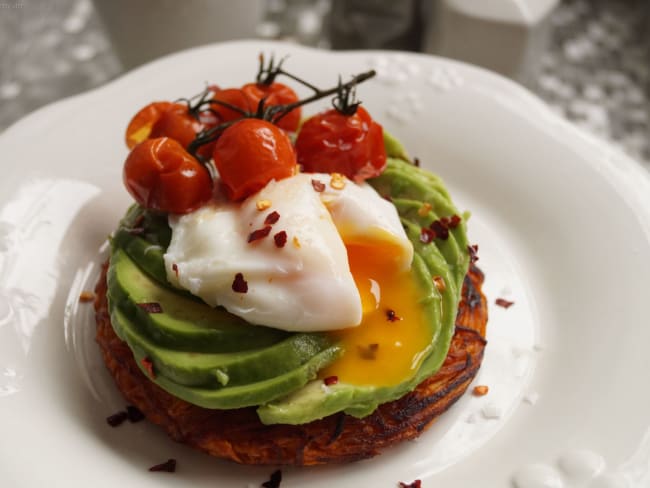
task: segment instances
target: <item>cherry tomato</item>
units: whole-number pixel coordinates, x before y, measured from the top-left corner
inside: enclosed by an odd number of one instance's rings
[[[213,100],[223,102],[238,108],[249,113],[255,110],[256,107],[252,106],[249,98],[241,89],[229,88],[230,89],[218,90],[213,97]],[[212,103],[211,107],[218,115],[221,122],[226,122],[238,119],[243,117],[243,114],[237,111],[216,103]]]
[[[340,173],[357,182],[379,175],[386,167],[386,153],[383,141],[383,130],[380,124],[373,121],[367,111],[362,107],[358,107],[355,114],[349,116],[332,109],[313,116],[302,125],[295,144],[298,162],[306,172],[335,172]]]
[[[270,84],[254,83],[250,83],[243,86],[242,90],[250,99],[253,111],[255,111],[261,99],[266,97],[265,106],[281,105],[290,104],[298,101],[298,97],[295,91],[288,86],[281,83],[274,82]],[[287,131],[295,132],[298,127],[301,115],[301,109],[298,107],[281,118],[277,123],[278,126]]]
[[[240,200],[262,189],[267,183],[273,179],[279,180],[293,175],[296,169],[296,156],[290,140],[285,132],[273,124],[264,120],[249,118],[236,122],[224,131],[215,144],[213,155],[214,162],[220,174],[227,196],[234,201]]]
[[[129,123],[126,132],[125,139],[127,147],[131,149],[149,137],[153,126],[158,120],[163,112],[167,111],[173,104],[170,102],[163,101],[159,102],[154,102],[146,106],[136,113]]]
[[[176,140],[166,137],[153,139],[148,139],[134,147],[126,159],[123,171],[123,180],[126,187],[137,203],[146,208],[165,212],[181,214],[197,209],[212,198],[212,180],[207,169],[188,153]]]
[[[164,111],[160,115],[152,127],[148,138],[153,138],[168,137],[178,141],[185,149],[193,141],[197,134],[205,127],[189,113],[187,105],[179,103],[174,103]]]

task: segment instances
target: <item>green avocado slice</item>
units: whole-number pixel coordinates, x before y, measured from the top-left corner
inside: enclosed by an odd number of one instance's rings
[[[272,346],[291,334],[275,329],[251,325],[221,308],[212,308],[197,299],[178,293],[163,286],[141,270],[122,248],[115,248],[112,253],[107,277],[109,293],[113,305],[121,308],[137,322],[142,330],[158,345],[181,351],[229,353]],[[136,304],[157,303],[162,309],[162,313],[148,313]]]
[[[299,366],[284,373],[256,381],[220,387],[208,386],[190,386],[177,383],[174,379],[162,374],[159,356],[152,358],[142,337],[137,337],[137,326],[127,318],[119,308],[114,308],[111,317],[111,321],[119,336],[128,343],[141,370],[149,377],[149,373],[143,365],[143,359],[147,358],[152,361],[155,374],[151,380],[170,393],[189,402],[206,408],[219,409],[230,409],[263,404],[285,395],[289,391],[299,389],[316,377],[317,371],[331,363],[341,351],[335,347],[326,348],[310,356],[308,360]],[[228,382],[229,376],[219,374],[222,382]]]

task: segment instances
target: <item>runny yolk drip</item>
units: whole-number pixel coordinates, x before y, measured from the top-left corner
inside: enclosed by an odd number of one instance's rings
[[[336,376],[340,382],[358,385],[393,386],[409,379],[415,374],[431,343],[431,329],[427,322],[423,306],[419,303],[421,295],[410,271],[401,271],[394,257],[397,249],[385,246],[373,247],[355,244],[346,246],[350,268],[361,297],[363,312],[361,324],[356,327],[333,332],[341,341],[345,353],[321,373],[322,378]]]

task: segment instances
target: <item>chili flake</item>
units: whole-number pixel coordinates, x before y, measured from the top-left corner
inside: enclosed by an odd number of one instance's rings
[[[455,214],[451,216],[450,220],[449,227],[453,229],[457,227],[460,223],[461,221],[461,217]]]
[[[79,296],[79,301],[82,302],[90,302],[94,300],[95,298],[95,294],[91,291],[82,291]]]
[[[345,177],[343,174],[334,172],[336,173],[331,174],[330,186],[334,189],[338,190],[342,190],[345,186],[346,184]]]
[[[430,227],[434,232],[436,234],[436,238],[439,238],[444,240],[448,239],[449,235],[448,229],[444,223],[440,220],[436,220],[431,223]]]
[[[137,407],[130,405],[126,407],[126,414],[128,418],[128,419],[131,423],[135,423],[140,421],[144,419],[146,417],[145,416]]]
[[[146,302],[142,303],[139,303],[136,305],[148,313],[163,313],[163,310],[161,304],[157,302]]]
[[[151,467],[149,469],[150,472],[168,472],[173,473],[176,469],[176,459],[169,459],[165,462]]]
[[[175,263],[173,263],[172,266],[172,270],[175,274],[178,279],[179,274],[178,265]]]
[[[468,251],[470,256],[470,263],[473,264],[479,259],[477,254],[478,252],[478,246],[479,245],[476,244],[472,245],[468,245],[467,248]]]
[[[325,189],[325,184],[318,180],[312,178],[311,183],[313,187],[316,192],[323,192]]]
[[[149,357],[145,357],[141,359],[141,364],[151,379],[155,379],[156,375],[155,376],[154,365],[152,361]]]
[[[258,211],[263,211],[271,207],[272,202],[269,200],[260,200],[256,202],[256,207]]]
[[[116,427],[122,424],[128,417],[127,412],[123,411],[121,411],[117,413],[110,416],[106,418],[106,422],[112,427]]]
[[[237,273],[232,284],[232,289],[234,292],[241,293],[247,293],[248,289],[248,285],[246,281],[245,281],[242,273]]]
[[[376,343],[372,343],[365,346],[358,345],[357,347],[360,355],[362,359],[375,360],[379,346],[380,345]]]
[[[418,215],[422,217],[425,217],[432,209],[433,208],[431,204],[427,202],[426,202],[422,204],[422,205],[418,210]]]
[[[420,159],[418,157],[414,157],[413,162],[414,166],[419,167],[420,167]]]
[[[427,244],[431,243],[436,237],[436,234],[432,229],[428,228],[421,228],[420,237],[420,242]]]
[[[269,235],[269,234],[271,230],[271,226],[266,224],[263,228],[255,230],[249,234],[247,241],[249,243],[259,240]]]
[[[284,230],[277,233],[273,236],[276,247],[280,248],[284,247],[287,241],[287,234]]]
[[[495,304],[504,308],[507,309],[513,305],[514,303],[515,302],[511,301],[501,298],[497,298],[495,301]]]
[[[272,225],[276,223],[280,218],[280,214],[276,211],[274,211],[268,215],[265,219],[264,224],[267,225]]]
[[[399,488],[421,488],[421,480],[417,479],[410,483],[399,482]]]
[[[483,396],[487,394],[489,390],[488,386],[484,385],[478,385],[473,388],[473,395],[478,396]]]
[[[394,322],[402,320],[402,318],[397,315],[394,310],[390,309],[389,309],[387,310],[386,311],[386,316],[388,321],[390,322]]]
[[[338,377],[334,375],[335,376],[329,376],[323,379],[324,383],[326,386],[330,386],[338,383]]]
[[[276,470],[276,471],[272,473],[270,479],[262,484],[261,486],[265,488],[279,488],[280,484],[282,480],[282,474],[281,470]]]
[[[299,240],[297,236],[294,236],[292,240],[293,245],[298,249],[302,248]]]
[[[434,276],[433,279],[434,283],[439,292],[444,292],[446,288],[446,284],[443,277],[439,276]]]

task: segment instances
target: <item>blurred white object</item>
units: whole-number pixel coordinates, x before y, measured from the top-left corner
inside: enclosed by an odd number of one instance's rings
[[[434,14],[425,38],[424,51],[476,64],[524,82],[531,73],[534,65],[544,51],[549,35],[549,15],[558,4],[558,0],[437,0]]]
[[[168,53],[199,45],[215,42],[256,37],[256,29],[262,17],[264,9],[264,0],[239,0],[235,2],[226,0],[94,0],[94,4],[107,31],[116,53],[127,70]]]

